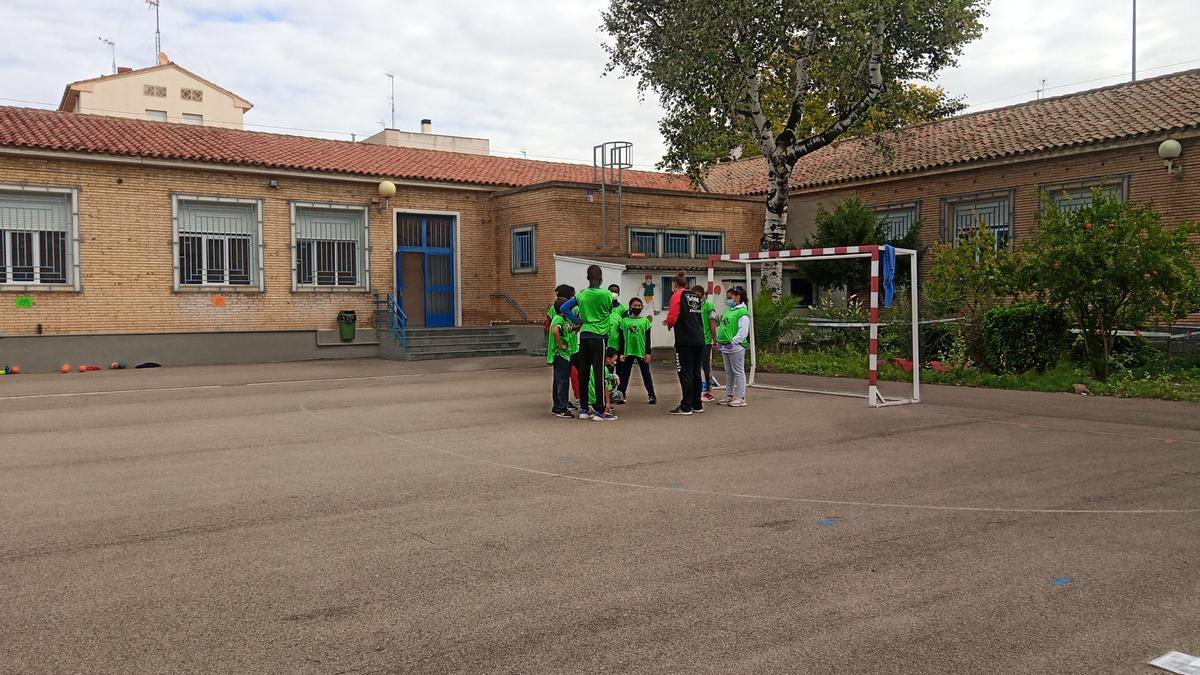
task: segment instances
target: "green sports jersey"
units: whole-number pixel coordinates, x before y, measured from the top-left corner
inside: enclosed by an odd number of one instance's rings
[[[612,303],[613,294],[606,289],[597,287],[590,287],[576,294],[577,307],[575,311],[582,323],[580,331],[603,336],[607,336],[610,331],[610,318],[613,311]]]
[[[721,344],[730,344],[738,331],[738,325],[741,317],[748,316],[748,309],[743,303],[733,308],[729,309],[722,315],[718,328],[717,341]],[[748,340],[742,340],[742,347],[748,346]]]
[[[628,307],[624,304],[620,304],[612,310],[610,317],[609,344],[612,345],[616,344],[621,326],[621,321],[624,314],[628,311]]]
[[[560,357],[569,361],[574,354],[579,351],[579,336],[572,323],[560,314],[552,319],[547,348],[547,363],[552,365],[556,357]],[[554,338],[555,327],[561,327],[562,337],[567,346],[567,351],[560,350]]]
[[[710,322],[710,318],[715,310],[714,304],[710,300],[706,300],[702,303],[701,310],[701,317],[704,339],[704,344],[708,345],[712,344],[713,339]]]
[[[646,357],[647,338],[652,326],[651,320],[646,317],[630,317],[623,318],[620,322],[620,329],[624,342],[623,356]]]

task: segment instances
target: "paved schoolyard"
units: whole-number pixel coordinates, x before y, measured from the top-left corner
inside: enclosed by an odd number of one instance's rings
[[[19,376],[0,380],[0,672],[311,672],[315,673],[628,671],[787,672],[1153,672],[1144,662],[1172,649],[1200,654],[1200,419],[1197,405],[929,387],[922,405],[868,411],[863,400],[752,390],[750,407],[675,419],[635,395],[617,423],[555,420],[548,414],[548,371],[529,358],[411,363],[366,361]],[[660,382],[663,403],[677,388]]]

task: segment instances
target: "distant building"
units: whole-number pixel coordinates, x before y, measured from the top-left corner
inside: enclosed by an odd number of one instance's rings
[[[159,65],[140,69],[121,68],[114,74],[67,84],[58,111],[241,129],[243,125],[243,114],[253,106],[250,102],[168,60],[165,54],[159,53]]]
[[[486,155],[490,154],[490,144],[488,139],[436,134],[432,133],[432,122],[428,119],[422,119],[420,133],[403,131],[388,128],[362,141],[365,143],[401,147],[457,152],[471,154]]]

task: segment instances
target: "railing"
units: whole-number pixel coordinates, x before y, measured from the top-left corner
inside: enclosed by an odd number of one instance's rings
[[[524,311],[515,300],[509,294],[501,292],[496,292],[491,294],[491,297],[504,299],[512,306],[519,316],[522,322],[528,323],[529,319]]]
[[[376,312],[376,332],[381,330],[380,323],[401,347],[403,351],[407,353],[407,329],[408,317],[393,294],[388,292],[383,300],[375,296]]]

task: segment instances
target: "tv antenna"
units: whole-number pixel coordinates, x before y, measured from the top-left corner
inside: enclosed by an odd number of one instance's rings
[[[396,129],[395,116],[395,78],[393,73],[384,73],[389,78],[391,87],[390,101],[391,113],[391,124],[389,128]]]
[[[155,39],[155,60],[157,63],[158,54],[162,52],[161,41],[160,18],[160,0],[145,0],[148,7],[154,10],[156,22]]]
[[[1040,86],[1037,90],[1037,99],[1040,100],[1045,92],[1046,86],[1046,78],[1041,78]]]
[[[117,67],[115,57],[115,42],[102,36],[98,37],[98,39],[110,48],[112,60],[111,66],[113,75],[117,72]]]

